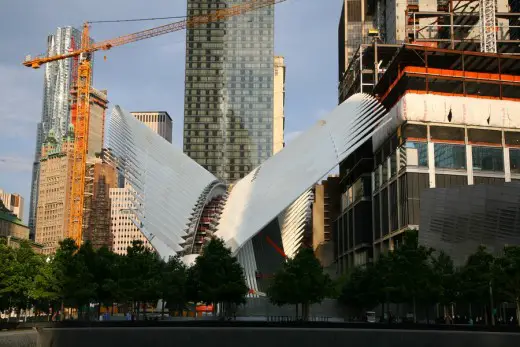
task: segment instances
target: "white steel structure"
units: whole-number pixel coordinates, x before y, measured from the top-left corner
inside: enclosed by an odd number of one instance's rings
[[[312,186],[374,134],[375,130],[387,123],[386,110],[373,97],[358,93],[347,100],[314,126],[294,140],[282,150],[230,187],[222,200],[223,210],[211,234],[222,238],[238,257],[245,269],[247,279],[251,289],[257,290],[255,276],[256,266],[252,238],[288,208],[285,220],[288,226],[290,215],[301,216],[301,209],[306,208]],[[219,183],[216,177],[171,145],[129,114],[116,107],[111,117],[110,142],[118,168],[136,191],[135,199],[140,208],[136,210],[142,232],[162,256],[183,254],[187,262],[193,261],[197,254],[187,254],[181,245],[187,245],[186,238],[199,237],[193,230],[193,221],[202,217],[201,206]],[[285,254],[292,256],[296,253],[303,230],[296,226],[282,228],[282,241]]]
[[[310,189],[305,192],[292,204],[286,209],[281,230],[281,235],[284,251],[288,258],[293,258],[297,253],[301,247],[304,236],[305,229],[311,221],[312,213],[313,191]]]

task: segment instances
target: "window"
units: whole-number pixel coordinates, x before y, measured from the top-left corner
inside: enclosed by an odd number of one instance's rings
[[[435,168],[456,169],[466,169],[466,158],[465,145],[446,144],[442,143],[437,143],[434,145],[435,161]]]
[[[385,159],[382,166],[382,182],[383,184],[388,181],[388,161],[385,157]]]
[[[394,177],[397,173],[397,152],[395,152],[391,154],[391,159],[390,157],[391,165],[391,177]]]
[[[376,191],[380,186],[381,178],[381,165],[380,165],[378,166],[377,166],[374,172],[374,187]]]
[[[456,141],[465,142],[465,132],[464,128],[456,127],[452,127],[430,126],[430,134],[432,141],[438,140],[441,141]]]
[[[405,157],[399,161],[405,162],[407,166],[411,166],[428,167],[428,146],[426,142],[417,142],[407,141],[403,147],[405,151],[401,151],[401,155]]]
[[[510,167],[511,173],[513,173],[520,174],[520,149],[512,148],[509,149],[510,157]]]
[[[492,171],[504,172],[503,151],[502,147],[494,147],[472,146],[473,166],[473,170]]]

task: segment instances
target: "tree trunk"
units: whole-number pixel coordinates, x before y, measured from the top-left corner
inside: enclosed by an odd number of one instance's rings
[[[470,301],[469,306],[469,314],[470,318],[474,321],[472,311],[472,305]]]
[[[298,311],[299,307],[297,306],[299,306],[298,302],[295,306],[296,310],[296,315],[295,320],[298,320],[299,316],[298,318],[299,313]]]
[[[165,302],[163,298],[162,300],[162,304],[161,315],[161,319],[164,319],[165,307]]]
[[[64,302],[62,299],[61,304],[60,317],[60,321],[63,321],[65,316],[64,307]]]
[[[485,325],[488,325],[488,318],[487,307],[485,304],[484,309],[484,315]]]
[[[138,300],[136,304],[137,305],[136,320],[139,320],[140,310],[140,303]]]
[[[430,321],[429,323],[429,307],[426,303],[425,310],[426,308],[426,317],[427,323],[429,326]]]
[[[309,316],[307,315],[309,314],[308,309],[308,303],[302,303],[302,320],[304,321],[308,321]]]
[[[415,323],[417,323],[416,312],[416,298],[414,294],[413,299],[413,316],[414,314],[413,321]]]
[[[516,300],[516,313],[517,323],[519,327],[520,325],[520,298],[517,297]]]

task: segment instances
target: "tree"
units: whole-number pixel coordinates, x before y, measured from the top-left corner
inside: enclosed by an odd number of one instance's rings
[[[60,283],[61,273],[56,264],[49,259],[48,261],[44,261],[34,279],[34,284],[30,292],[31,297],[41,309],[47,312],[50,306],[55,310],[57,309],[59,304],[62,300],[62,283]]]
[[[277,305],[292,304],[296,305],[296,311],[299,304],[302,306],[302,316],[305,321],[308,318],[310,305],[316,303],[320,302],[331,293],[332,287],[332,282],[329,276],[323,272],[323,268],[314,255],[312,249],[305,248],[300,250],[294,259],[288,259],[282,268],[275,275],[268,291],[268,295],[271,302]]]
[[[94,276],[94,279],[97,286],[96,294],[96,298],[99,303],[98,312],[98,316],[102,305],[107,306],[112,306],[116,299],[120,297],[120,289],[118,285],[119,277],[120,256],[112,252],[107,247],[103,247],[98,249],[95,255],[95,259],[94,268],[91,270]]]
[[[504,251],[502,255],[496,259],[493,268],[493,275],[496,280],[496,284],[495,288],[508,300],[516,304],[516,316],[517,322],[520,327],[520,246],[509,246],[504,248]]]
[[[248,287],[246,284],[243,270],[236,257],[232,256],[231,252],[225,245],[223,239],[213,238],[204,246],[202,254],[196,259],[195,263],[189,272],[188,284],[190,289],[196,291],[189,294],[190,298],[210,304],[222,304],[222,315],[227,316],[232,306],[245,303],[245,296],[248,292]]]
[[[160,296],[161,270],[161,260],[156,253],[151,251],[145,247],[143,242],[139,240],[134,240],[131,245],[127,250],[127,256],[122,258],[121,265],[119,268],[119,279],[120,291],[122,298],[130,300],[137,304],[137,317],[139,317],[141,303],[147,303],[158,300]]]
[[[8,282],[9,282],[12,275],[12,268],[11,264],[15,261],[15,256],[13,248],[8,247],[5,239],[0,238],[0,311],[11,309],[11,295]]]
[[[43,263],[41,256],[35,254],[28,242],[22,242],[18,248],[7,252],[13,256],[10,262],[7,263],[9,275],[3,282],[4,286],[4,290],[10,297],[11,306],[15,308],[19,314],[21,309],[26,309],[31,306],[31,290],[34,285],[34,279]]]
[[[471,308],[472,303],[478,303],[483,304],[486,310],[487,305],[486,304],[490,297],[490,287],[492,279],[492,271],[494,260],[493,255],[487,252],[486,247],[480,245],[476,252],[468,257],[467,262],[461,270],[461,289],[462,295],[461,299],[469,304],[470,310],[470,316],[472,316]],[[484,316],[487,323],[487,313]]]
[[[371,309],[379,303],[382,296],[379,289],[375,283],[378,280],[376,272],[377,270],[374,264],[370,263],[365,266],[360,266],[356,267],[348,274],[343,286],[342,291],[338,299],[342,303],[355,310],[360,315],[362,314],[364,309]]]
[[[185,309],[185,305],[187,301],[186,288],[186,280],[187,270],[180,258],[176,256],[177,257],[170,257],[168,262],[164,263],[162,270],[161,291],[163,302],[162,314],[164,314],[165,301],[169,310],[182,311]]]
[[[402,292],[403,298],[411,298],[414,312],[414,323],[416,320],[416,305],[418,300],[423,305],[428,317],[428,308],[434,302],[435,294],[432,290],[431,282],[432,278],[432,270],[430,266],[430,257],[433,250],[418,244],[418,233],[415,229],[404,232],[404,243],[391,254],[394,264],[393,272],[398,278],[396,282],[402,284]]]
[[[432,278],[430,282],[430,291],[434,293],[433,297],[438,303],[442,305],[446,315],[446,306],[451,306],[458,300],[460,293],[459,294],[460,280],[459,282],[460,273],[455,269],[453,261],[444,251],[434,253],[431,258],[432,274]]]

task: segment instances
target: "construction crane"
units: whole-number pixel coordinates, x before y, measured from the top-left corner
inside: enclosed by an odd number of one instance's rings
[[[497,53],[497,35],[496,33],[497,29],[495,12],[496,14],[496,0],[479,0],[480,38],[480,48],[481,52],[492,53]]]
[[[77,87],[77,114],[74,127],[75,139],[72,172],[72,184],[69,211],[68,236],[76,241],[79,246],[82,242],[83,234],[83,213],[85,186],[86,164],[90,110],[90,97],[92,70],[91,60],[93,52],[112,49],[111,48],[189,28],[193,28],[206,24],[223,20],[286,1],[287,0],[252,0],[227,8],[217,10],[209,14],[189,17],[184,20],[175,22],[150,29],[96,43],[91,42],[89,36],[89,21],[83,25],[80,47],[67,53],[51,56],[29,57],[22,63],[27,67],[38,69],[44,64],[51,62],[69,58],[78,58]]]

